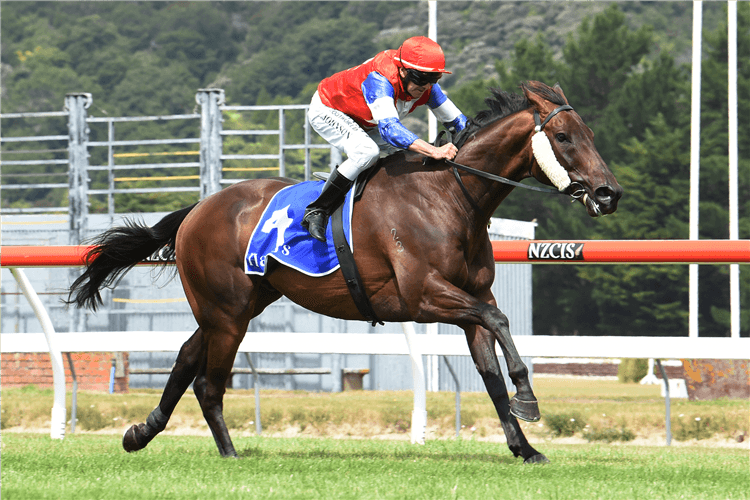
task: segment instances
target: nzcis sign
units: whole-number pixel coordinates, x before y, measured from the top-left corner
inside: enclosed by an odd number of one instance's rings
[[[492,241],[494,257],[497,262],[576,263],[750,263],[750,240],[601,240],[579,241],[545,241],[511,240],[511,241]]]
[[[504,240],[492,242],[494,259],[498,262],[567,263],[705,263],[709,264],[750,263],[750,240],[601,240],[579,241]],[[0,248],[0,267],[67,267],[84,265],[85,254],[93,247],[87,246],[6,246]],[[160,252],[143,261],[144,265],[173,262],[168,252]]]

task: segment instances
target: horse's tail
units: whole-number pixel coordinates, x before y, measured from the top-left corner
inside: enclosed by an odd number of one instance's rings
[[[178,229],[188,214],[197,204],[197,203],[166,216],[152,227],[128,219],[124,226],[109,229],[95,239],[93,248],[87,252],[84,258],[86,265],[85,271],[71,286],[66,304],[74,304],[79,308],[88,308],[95,311],[102,302],[100,290],[106,287],[113,288],[122,276],[133,267],[164,247],[169,247],[174,254],[175,240]]]

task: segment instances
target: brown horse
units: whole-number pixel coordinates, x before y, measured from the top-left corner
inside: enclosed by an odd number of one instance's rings
[[[464,329],[470,351],[498,413],[511,451],[527,463],[546,462],[546,457],[529,445],[515,417],[534,422],[541,417],[526,369],[514,345],[506,316],[498,309],[491,291],[495,266],[487,229],[490,216],[515,187],[465,172],[459,178],[444,161],[424,164],[421,155],[399,152],[381,161],[352,214],[352,237],[356,263],[376,315],[385,322],[451,323]],[[244,181],[227,188],[190,207],[172,213],[151,228],[131,222],[101,234],[87,259],[87,269],[71,287],[69,302],[95,309],[102,301],[98,290],[116,283],[117,278],[156,251],[170,245],[175,250],[177,268],[191,309],[200,328],[183,344],[160,401],[145,422],[128,428],[122,440],[127,452],[144,448],[164,427],[190,382],[222,456],[237,456],[221,413],[226,383],[250,320],[283,295],[315,313],[348,320],[363,320],[339,270],[324,277],[311,277],[274,262],[264,276],[245,274],[243,264],[247,241],[272,195],[295,181],[277,178]],[[460,149],[455,162],[516,181],[532,176],[549,186],[552,182],[532,149],[535,120],[549,120],[543,133],[570,180],[565,192],[583,202],[591,217],[614,212],[623,191],[593,145],[593,133],[569,105],[561,89],[536,82],[522,83],[523,95],[497,91],[486,101],[491,109],[480,114],[457,140]],[[495,349],[497,339],[518,392],[509,401]]]

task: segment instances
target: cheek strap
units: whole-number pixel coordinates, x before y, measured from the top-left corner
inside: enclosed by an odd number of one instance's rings
[[[535,133],[532,139],[532,152],[537,162],[545,174],[560,192],[564,191],[571,184],[571,180],[566,170],[558,161],[555,155],[548,138],[543,131],[544,126],[555,116],[562,111],[574,110],[571,105],[563,105],[558,107],[548,114],[544,121],[540,121],[540,114],[536,111],[534,112],[535,128]]]
[[[535,158],[544,173],[558,190],[562,192],[571,184],[571,180],[566,170],[557,160],[548,138],[546,134],[539,129],[532,138],[532,151]]]

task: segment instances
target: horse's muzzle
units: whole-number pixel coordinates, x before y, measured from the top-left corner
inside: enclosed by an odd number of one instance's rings
[[[594,192],[593,200],[598,206],[599,211],[603,215],[610,214],[616,211],[618,202],[623,194],[623,189],[618,183],[614,186],[608,185],[599,186]]]
[[[608,184],[597,187],[593,193],[579,182],[574,182],[567,188],[566,193],[576,200],[580,201],[586,208],[588,214],[592,217],[597,217],[613,213],[617,208],[617,204],[623,193],[622,187],[618,184],[612,186]]]

